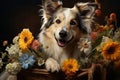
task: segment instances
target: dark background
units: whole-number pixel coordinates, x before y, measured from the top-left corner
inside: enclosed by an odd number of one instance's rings
[[[37,37],[38,33],[40,32],[41,20],[41,19],[39,15],[39,9],[42,8],[38,5],[41,5],[42,1],[40,0],[1,0],[0,3],[0,14],[1,18],[0,16],[1,21],[0,22],[1,22],[0,27],[0,48],[2,48],[2,43],[4,40],[8,40],[10,44],[12,40],[14,36],[15,36],[20,32],[21,32],[23,28],[29,28],[31,32],[32,32],[35,37]],[[102,8],[102,12],[104,16],[107,15],[109,15],[111,12],[115,12],[117,14],[118,24],[116,25],[120,26],[120,0],[100,0],[100,1]],[[71,7],[75,4],[73,3],[80,1],[78,2],[85,1],[83,2],[90,1],[95,1],[93,0],[62,0],[64,4],[65,7]]]

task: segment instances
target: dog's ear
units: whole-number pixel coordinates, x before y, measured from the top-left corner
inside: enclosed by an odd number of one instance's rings
[[[91,3],[87,2],[88,3],[77,3],[76,5],[77,9],[79,9],[81,16],[85,17],[86,18],[91,18],[94,14],[95,9],[97,5],[95,3]]]
[[[60,8],[62,8],[62,2],[59,0],[43,0],[42,3],[44,12],[43,10],[43,17],[47,19],[47,20]]]

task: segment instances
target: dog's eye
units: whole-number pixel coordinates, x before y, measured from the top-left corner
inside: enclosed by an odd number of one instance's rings
[[[60,19],[57,19],[56,22],[58,24],[62,23],[61,22]]]
[[[70,25],[76,25],[76,21],[75,20],[71,20],[70,23]]]

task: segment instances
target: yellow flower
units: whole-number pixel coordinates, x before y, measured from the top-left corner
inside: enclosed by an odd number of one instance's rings
[[[79,65],[76,59],[67,59],[69,60],[65,60],[62,65],[62,71],[65,72],[66,75],[69,76],[73,76],[76,72],[77,71],[78,71],[80,66]]]
[[[120,44],[117,42],[109,41],[103,46],[102,53],[102,54],[105,59],[112,60],[112,61],[120,59]]]
[[[34,38],[32,34],[29,30],[30,29],[23,29],[23,30],[20,34],[19,45],[22,50],[23,51],[27,50],[32,42]]]

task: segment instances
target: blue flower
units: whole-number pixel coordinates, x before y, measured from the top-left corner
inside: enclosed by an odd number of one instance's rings
[[[34,65],[35,61],[34,59],[34,55],[23,54],[19,60],[22,66],[22,68],[27,69],[30,67]]]

